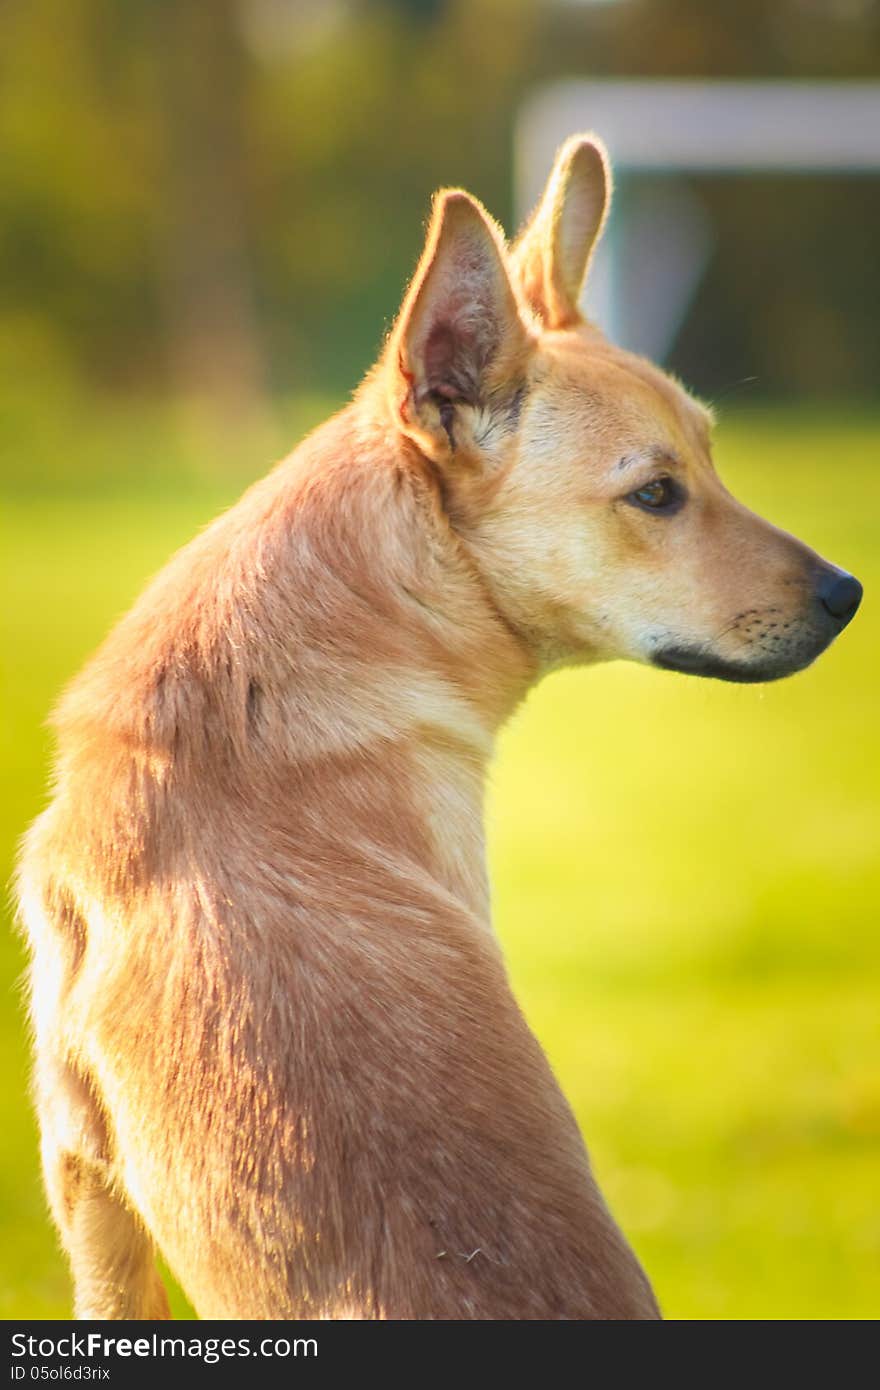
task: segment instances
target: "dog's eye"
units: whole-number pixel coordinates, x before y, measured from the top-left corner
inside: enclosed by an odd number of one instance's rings
[[[677,507],[683,501],[683,492],[669,476],[653,480],[629,495],[626,500],[641,508],[652,511],[667,511]]]

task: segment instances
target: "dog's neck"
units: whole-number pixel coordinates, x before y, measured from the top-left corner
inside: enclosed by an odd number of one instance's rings
[[[371,672],[382,677],[372,693],[390,723],[388,744],[362,748],[363,754],[387,762],[388,774],[406,783],[410,812],[424,833],[418,850],[404,828],[408,855],[418,857],[425,872],[484,923],[489,923],[483,811],[486,778],[498,731],[537,676],[537,663],[494,602],[472,554],[458,536],[445,511],[443,493],[430,466],[368,410],[360,418],[353,407],[354,456],[340,473],[335,523],[343,529],[331,538],[327,567],[362,598],[371,592],[371,614],[362,614],[363,627],[351,656],[353,667],[361,673],[364,652]],[[392,640],[397,648],[388,665],[377,667],[378,645]]]
[[[490,921],[483,821],[485,783],[497,733],[537,675],[537,663],[494,603],[472,554],[457,534],[445,510],[443,491],[429,464],[366,402],[357,401],[292,458],[283,496],[291,510],[290,533],[299,570],[293,584],[304,605],[294,653],[324,648],[313,678],[302,667],[286,692],[288,728],[297,732],[292,755],[299,764],[337,751],[359,763],[364,781],[356,794],[373,805],[368,824],[350,803],[341,813],[352,845],[394,877],[419,878],[427,892],[447,894],[487,926]],[[321,631],[311,630],[314,612],[321,613]]]

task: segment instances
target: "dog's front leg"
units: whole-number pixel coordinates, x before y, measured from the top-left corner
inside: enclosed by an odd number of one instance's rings
[[[77,1319],[114,1319],[149,1320],[170,1318],[167,1295],[155,1264],[153,1243],[138,1218],[115,1183],[108,1148],[106,1127],[100,1104],[89,1085],[74,1067],[45,1052],[38,1054],[36,1085],[44,1177],[50,1205],[70,1262],[74,1285],[74,1314]]]

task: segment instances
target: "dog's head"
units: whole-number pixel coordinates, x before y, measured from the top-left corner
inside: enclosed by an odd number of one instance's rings
[[[579,303],[584,278],[607,211],[611,182],[604,149],[594,137],[574,137],[562,147],[536,213],[511,249],[478,202],[459,190],[438,194],[423,256],[388,345],[384,369],[396,427],[430,460],[441,482],[447,511],[506,621],[522,635],[543,665],[624,657],[692,673],[745,682],[772,680],[806,667],[854,616],[862,591],[857,581],[741,505],[726,491],[711,463],[709,413],[676,382],[645,360],[613,347],[580,316]]]

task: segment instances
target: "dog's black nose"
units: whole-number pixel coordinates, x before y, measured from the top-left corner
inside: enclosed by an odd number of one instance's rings
[[[838,570],[830,570],[823,576],[818,589],[818,596],[825,610],[844,627],[855,614],[861,601],[863,590],[859,581],[850,575]]]

